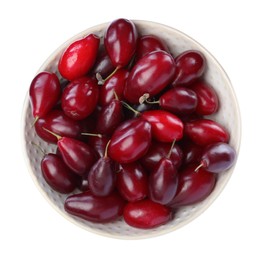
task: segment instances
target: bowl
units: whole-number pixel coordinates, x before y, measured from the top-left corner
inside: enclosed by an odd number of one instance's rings
[[[231,176],[234,170],[235,166],[219,175],[215,188],[211,194],[202,202],[192,205],[183,207],[178,210],[171,221],[164,225],[148,230],[137,229],[129,226],[121,219],[117,221],[105,224],[89,222],[67,214],[64,210],[64,202],[67,196],[56,192],[50,188],[43,178],[40,169],[40,163],[43,155],[36,147],[32,146],[32,142],[36,143],[48,152],[55,152],[56,146],[45,142],[37,136],[34,129],[31,125],[34,120],[31,111],[28,93],[25,99],[22,122],[23,140],[23,145],[26,162],[31,176],[39,190],[47,200],[64,218],[89,231],[108,237],[124,239],[138,239],[152,237],[167,233],[176,230],[192,221],[208,208],[223,190]],[[200,50],[205,56],[207,60],[207,70],[205,74],[205,78],[215,89],[221,102],[218,112],[210,117],[225,126],[231,135],[230,139],[230,143],[235,149],[238,155],[240,145],[241,133],[241,127],[240,114],[238,105],[234,90],[228,77],[224,70],[215,58],[201,45],[193,39],[185,34],[173,28],[154,22],[138,20],[133,20],[140,34],[150,34],[158,36],[165,40],[174,56],[188,49]],[[60,56],[66,47],[74,41],[83,37],[91,33],[95,34],[102,38],[105,30],[109,23],[104,23],[88,29],[76,35],[67,41],[51,54],[37,72],[46,71],[54,72],[59,75],[57,67]]]

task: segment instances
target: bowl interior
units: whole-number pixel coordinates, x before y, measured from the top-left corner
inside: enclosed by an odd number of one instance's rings
[[[85,221],[67,214],[64,210],[64,202],[66,196],[53,191],[43,179],[40,168],[40,163],[43,156],[41,152],[32,145],[33,142],[41,146],[47,152],[55,152],[56,147],[41,140],[36,134],[34,129],[31,125],[33,121],[28,94],[25,100],[23,115],[23,145],[27,164],[31,175],[33,179],[40,191],[57,211],[70,221],[90,231],[103,235],[117,238],[132,239],[144,238],[158,235],[172,231],[186,224],[195,218],[208,208],[209,206],[221,192],[232,174],[234,167],[223,173],[218,176],[218,180],[215,188],[211,195],[204,201],[193,205],[180,208],[175,214],[174,219],[168,223],[159,227],[148,230],[137,229],[129,226],[121,219],[112,223],[101,224]],[[230,81],[221,66],[207,50],[188,36],[177,30],[157,23],[146,21],[134,21],[141,35],[150,34],[156,35],[165,40],[174,56],[186,50],[191,49],[199,50],[206,56],[207,62],[207,69],[205,78],[216,90],[220,100],[220,110],[212,118],[224,125],[231,134],[230,144],[235,148],[237,152],[239,151],[241,132],[240,116],[237,101],[232,87]],[[57,68],[59,58],[64,49],[72,42],[85,36],[91,33],[97,34],[102,39],[105,29],[108,24],[103,24],[87,29],[70,39],[61,46],[44,62],[39,71],[48,71],[55,72],[60,77]]]

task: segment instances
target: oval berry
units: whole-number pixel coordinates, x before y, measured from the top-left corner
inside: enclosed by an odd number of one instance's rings
[[[153,228],[159,226],[168,222],[172,218],[172,214],[171,210],[167,207],[158,203],[152,201],[148,199],[144,199],[146,200],[142,200],[135,202],[130,202],[125,206],[123,214],[124,219],[127,224],[133,227],[145,229]]]
[[[175,196],[169,204],[169,206],[173,208],[177,208],[184,205],[188,205],[200,202],[208,197],[214,189],[216,181],[216,175],[202,168],[196,170],[197,165],[190,165],[179,173],[179,181],[177,191]]]
[[[201,166],[207,170],[211,172],[213,172],[218,173],[226,170],[233,166],[235,162],[236,158],[236,153],[233,147],[226,143],[218,142],[220,143],[215,143],[207,146],[204,150],[201,157]]]
[[[37,135],[47,142],[52,143],[57,143],[57,138],[53,135],[44,130],[44,128],[49,129],[53,132],[61,136],[64,136],[74,138],[79,138],[80,136],[81,131],[81,127],[78,121],[76,121],[66,116],[64,112],[60,110],[53,110],[45,116],[39,119],[35,124],[35,128]]]
[[[94,34],[90,34],[84,38],[76,41],[71,44],[66,49],[63,53],[59,61],[58,68],[61,75],[67,80],[71,81],[86,75],[91,68],[94,64],[96,59],[100,41],[99,37]]]
[[[84,77],[73,81],[69,83],[63,92],[62,99],[62,108],[66,115],[75,120],[80,120],[85,118],[91,114],[94,110],[97,104],[99,93],[98,87],[96,81],[88,77]]]
[[[115,100],[114,90],[119,100],[123,99],[123,94],[127,78],[128,78],[129,73],[127,70],[123,69],[119,69],[116,73],[104,82],[100,89],[99,102],[100,106],[105,106],[109,104],[114,98]]]
[[[178,56],[175,58],[176,70],[173,86],[184,84],[190,84],[202,76],[205,70],[206,66],[206,60],[204,56],[201,52],[194,50],[189,50],[182,53]]]
[[[34,118],[39,118],[45,116],[56,104],[59,100],[61,92],[61,89],[59,80],[56,74],[48,72],[41,72],[35,76],[31,83],[29,91],[30,102]]]
[[[109,157],[117,162],[122,163],[130,163],[136,161],[144,155],[147,151],[150,145],[151,141],[151,125],[146,121],[139,118],[128,120],[120,125],[114,132],[111,138],[111,141],[109,146],[108,153]]]
[[[72,192],[75,188],[76,179],[75,179],[73,174],[72,172],[58,155],[49,153],[51,154],[49,154],[45,155],[41,162],[41,166],[42,174],[47,183],[55,190],[61,193],[68,193]]]
[[[197,119],[199,120],[194,120],[186,123],[185,126],[185,134],[195,143],[199,145],[204,146],[214,143],[219,142],[228,142],[230,136],[228,131],[220,124],[212,120],[208,119]]]
[[[148,179],[147,174],[143,168],[139,163],[132,163],[128,164],[122,164],[120,170],[117,174],[117,187],[120,193],[127,201],[131,201],[132,202],[144,199],[147,196],[148,192]]]
[[[218,110],[219,106],[219,102],[218,97],[216,92],[212,86],[205,82],[199,81],[201,82],[194,83],[190,88],[195,92],[197,96],[198,102],[196,109],[196,113],[200,115],[209,115],[214,113]]]
[[[120,217],[122,215],[125,202],[117,193],[113,193],[107,196],[103,197],[99,197],[92,195],[91,191],[87,191],[82,193],[71,195],[66,199],[64,205],[65,211],[72,215],[76,216],[83,219],[93,222],[102,223],[113,221]]]
[[[115,67],[123,67],[127,65],[135,52],[138,37],[138,33],[136,28],[133,22],[129,20],[121,18],[111,22],[106,31],[104,38],[104,44],[107,52],[112,62]]]
[[[178,183],[178,178],[177,171],[173,163],[170,159],[164,158],[159,161],[157,168],[154,171],[150,173],[149,180],[149,197],[152,201],[165,205],[171,201],[174,197],[177,189]]]
[[[178,115],[182,115],[189,114],[193,113],[196,109],[197,105],[198,102],[196,93],[192,90],[184,87],[177,87],[169,90],[162,95],[159,100],[159,104],[161,108]]]
[[[106,196],[110,194],[114,189],[115,188],[116,174],[113,169],[113,162],[107,157],[102,157],[93,165],[89,171],[88,176],[88,185],[90,190],[93,195],[98,196]]]
[[[154,35],[145,35],[141,37],[140,37],[137,45],[135,58],[136,62],[138,60],[147,54],[148,54],[154,51],[161,50],[165,51],[169,53],[169,50],[166,44],[163,40],[158,37]]]
[[[176,116],[166,111],[160,110],[153,110],[149,111],[146,111],[142,113],[141,117],[150,123],[152,127],[152,134],[155,139],[162,142],[172,142],[175,140],[180,140],[183,136],[183,124],[181,120]]]
[[[154,96],[164,89],[172,80],[174,76],[175,72],[175,67],[174,60],[171,55],[164,51],[156,51],[150,53],[146,55],[137,62],[132,69],[128,77],[126,85],[124,91],[124,95],[125,99],[134,104],[139,104],[139,99],[143,94],[148,93],[150,97]]]

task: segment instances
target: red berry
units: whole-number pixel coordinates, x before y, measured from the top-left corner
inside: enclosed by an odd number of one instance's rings
[[[200,82],[195,83],[189,87],[196,93],[198,101],[198,103],[196,109],[196,113],[200,115],[209,115],[214,113],[218,110],[219,106],[219,104],[218,97],[216,92],[212,86],[205,82],[200,81]]]
[[[214,143],[219,142],[228,142],[229,140],[229,136],[230,136],[227,130],[220,124],[212,120],[208,119],[197,119],[199,120],[194,120],[186,123],[185,126],[185,134],[195,143],[199,145],[204,146]]]
[[[125,202],[117,193],[113,193],[107,196],[103,197],[99,197],[92,195],[91,191],[87,191],[82,193],[76,194],[70,196],[65,200],[64,207],[68,213],[86,220],[94,222],[103,223],[113,221],[117,219],[122,215]]]
[[[41,162],[41,168],[43,176],[47,183],[55,190],[61,193],[68,193],[72,192],[75,188],[76,186],[75,187],[76,180],[72,172],[58,155],[49,153],[51,154],[49,154],[45,155]]]
[[[109,146],[108,153],[109,157],[115,161],[122,164],[125,163],[129,163],[134,162],[141,158],[148,150],[151,143],[151,125],[147,121],[137,118],[135,119],[127,120],[120,125],[114,132],[111,138],[111,141]]]
[[[143,168],[139,163],[132,163],[128,164],[122,164],[120,170],[117,174],[117,187],[120,193],[127,201],[131,201],[132,202],[144,199],[147,196],[148,192],[148,179],[147,174]]]
[[[182,87],[176,87],[169,90],[163,94],[162,95],[159,100],[159,104],[161,107],[163,109],[178,115],[180,115],[190,114],[196,111],[197,105],[198,102],[196,93],[192,90],[188,88]]]
[[[136,53],[135,57],[136,61],[138,60],[147,54],[148,54],[154,51],[161,50],[165,51],[169,53],[169,50],[165,42],[160,39],[160,38],[153,35],[145,35],[141,37],[140,36],[137,46]]]
[[[152,128],[152,134],[155,139],[162,142],[172,142],[175,140],[180,140],[183,136],[183,124],[181,120],[176,116],[166,111],[160,110],[153,110],[149,111],[146,111],[142,113],[141,117],[150,123]]]
[[[175,76],[173,84],[174,86],[182,84],[190,84],[202,76],[205,70],[206,66],[206,61],[204,56],[201,52],[192,50],[189,50],[182,53],[178,56],[175,58],[176,70]]]
[[[56,104],[59,100],[61,92],[61,89],[59,80],[56,74],[48,72],[42,72],[37,75],[34,78],[31,83],[29,91],[30,98],[30,102],[32,110],[33,116],[37,119],[46,115]]]
[[[44,128],[49,129],[53,132],[61,136],[64,136],[74,138],[79,138],[80,136],[81,131],[81,127],[78,121],[76,121],[66,116],[63,111],[59,110],[53,110],[45,116],[39,119],[35,124],[35,128],[37,135],[47,142],[52,143],[57,143],[57,138],[53,135],[44,130]]]
[[[106,31],[104,38],[104,44],[107,52],[112,62],[115,67],[123,67],[127,65],[131,59],[135,52],[138,37],[138,33],[136,28],[133,22],[129,20],[121,18],[111,22]]]
[[[148,229],[156,227],[166,223],[172,218],[172,214],[171,210],[167,207],[158,203],[152,201],[148,199],[144,199],[146,200],[142,200],[135,202],[130,202],[125,206],[123,214],[124,219],[127,224],[133,227],[145,229]]]
[[[196,203],[201,201],[208,197],[214,189],[216,181],[216,175],[209,172],[202,168],[196,170],[198,165],[191,165],[179,172],[179,182],[176,194],[173,200],[168,204],[170,207],[177,208],[184,205],[188,205]]]
[[[178,183],[178,174],[173,162],[169,159],[168,158],[164,158],[159,161],[157,168],[154,171],[150,173],[149,180],[149,197],[152,201],[165,205],[171,201],[174,197],[177,189]]]
[[[62,97],[62,108],[66,115],[75,120],[80,120],[85,118],[91,114],[94,110],[97,104],[99,93],[98,86],[95,80],[89,77],[82,77],[84,78],[77,79],[68,84],[66,88],[64,89]]]
[[[143,94],[148,93],[152,97],[157,94],[165,88],[173,79],[175,72],[175,67],[174,60],[171,55],[164,51],[156,51],[150,53],[146,55],[137,62],[132,69],[128,77],[126,85],[124,91],[124,95],[125,99],[131,103],[135,104],[139,104],[139,99]]]
[[[93,34],[90,34],[84,38],[76,41],[71,44],[64,52],[61,57],[58,65],[58,69],[61,75],[68,80],[72,81],[86,75],[95,63],[96,58],[100,40],[99,37]]]

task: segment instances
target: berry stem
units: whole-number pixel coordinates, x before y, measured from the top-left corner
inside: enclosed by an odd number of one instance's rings
[[[199,169],[205,165],[202,163],[198,166],[197,166],[195,170],[193,171],[198,172]]]
[[[119,101],[119,98],[115,90],[113,90],[113,94],[115,98],[115,100]]]
[[[55,133],[44,127],[43,128],[43,129],[54,136],[59,140],[63,137]]]
[[[102,135],[100,134],[91,133],[87,133],[83,132],[85,133],[81,133],[81,135],[90,136],[102,138]]]
[[[46,155],[46,153],[41,147],[41,146],[33,142],[30,143],[35,146],[40,150],[43,155]]]
[[[107,152],[108,150],[109,145],[111,141],[110,139],[106,145],[104,153],[104,158],[107,158],[108,156]]]
[[[96,77],[98,81],[98,85],[104,85],[105,81],[112,77],[120,68],[120,66],[117,66],[104,80],[101,75],[99,74],[101,73],[96,73]]]
[[[139,103],[142,104],[145,102],[149,104],[159,104],[160,103],[159,100],[154,101],[150,101],[147,99],[151,96],[150,95],[149,93],[146,93],[142,95],[139,99]]]
[[[169,151],[167,155],[168,160],[171,156],[172,152],[172,151],[176,142],[176,139],[174,139],[172,143]]]
[[[125,107],[135,113],[136,116],[140,116],[142,114],[140,112],[136,110],[127,103],[124,101],[120,101],[124,107]]]
[[[36,116],[34,119],[33,124],[32,122],[31,127],[33,127],[38,120],[39,118],[39,116]]]

